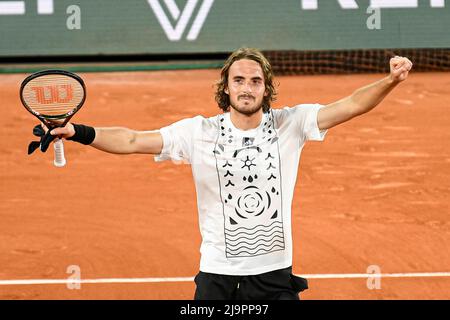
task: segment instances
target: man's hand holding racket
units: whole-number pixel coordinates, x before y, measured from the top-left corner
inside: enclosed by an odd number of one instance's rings
[[[75,135],[75,131],[74,127],[70,122],[63,127],[59,127],[49,131],[50,130],[42,122],[40,125],[36,125],[33,129],[33,134],[36,136],[41,138],[40,141],[34,141],[30,144],[28,153],[30,154],[35,151],[38,147],[42,152],[46,152],[51,142],[56,138],[62,138],[66,139],[70,138]]]
[[[33,153],[38,147],[42,152],[46,152],[51,142],[56,138],[60,139],[64,139],[76,141],[87,145],[91,143],[95,138],[95,129],[87,126],[68,123],[63,127],[57,127],[51,130],[45,126],[42,122],[40,125],[36,125],[33,129],[33,134],[41,138],[40,141],[34,141],[30,143],[28,151],[29,154]]]
[[[63,138],[81,143],[85,145],[91,145],[100,150],[111,153],[120,154],[138,153],[143,154],[160,154],[163,146],[163,139],[158,130],[150,131],[138,131],[120,127],[102,128],[95,129],[92,127],[68,122],[84,103],[86,96],[86,89],[83,81],[78,75],[62,70],[47,70],[32,74],[23,81],[20,90],[20,98],[25,108],[40,120],[41,124],[33,128],[33,134],[40,137],[40,141],[32,141],[28,148],[28,154],[33,153],[38,147],[43,153],[47,150],[50,144],[54,139],[55,158],[54,165],[60,167],[64,166],[66,162],[64,157]]]
[[[60,138],[69,139],[71,138],[76,134],[74,126],[72,123],[69,123],[65,125],[67,126],[62,127],[58,127],[52,130],[51,130],[50,134],[54,136],[59,136]]]
[[[33,130],[33,134],[41,138],[41,140],[31,142],[28,148],[28,154],[33,153],[39,146],[41,151],[45,152],[52,141],[56,139],[54,144],[55,154],[54,166],[63,167],[66,163],[63,145],[61,138],[71,139],[86,144],[91,143],[95,137],[95,132],[94,128],[69,124],[69,121],[73,116],[82,106],[86,97],[86,89],[83,81],[78,75],[62,70],[45,70],[33,74],[27,77],[22,83],[20,90],[20,96],[22,103],[27,110],[41,121],[42,127],[36,126]],[[46,127],[49,131],[45,130]]]

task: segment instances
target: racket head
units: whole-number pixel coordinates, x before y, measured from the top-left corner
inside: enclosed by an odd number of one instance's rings
[[[44,123],[47,127],[51,128],[65,125],[69,120],[82,106],[86,98],[86,88],[83,80],[76,74],[63,70],[44,70],[32,74],[23,80],[20,89],[20,98],[22,103],[26,109]]]

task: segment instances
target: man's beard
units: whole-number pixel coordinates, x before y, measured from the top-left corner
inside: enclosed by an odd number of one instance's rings
[[[250,109],[242,108],[234,104],[230,101],[230,106],[235,110],[240,113],[245,115],[250,116],[258,112],[262,109],[262,103],[259,104]]]

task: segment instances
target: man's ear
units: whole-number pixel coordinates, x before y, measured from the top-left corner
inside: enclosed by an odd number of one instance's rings
[[[227,95],[229,95],[229,91],[227,86],[225,86],[224,91]]]

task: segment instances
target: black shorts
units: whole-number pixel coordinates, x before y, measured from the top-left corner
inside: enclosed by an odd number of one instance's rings
[[[197,287],[196,288],[194,299],[197,300],[299,300],[298,293],[308,288],[307,279],[292,275],[292,267],[286,268],[256,275],[242,276],[235,276],[207,273],[199,271],[194,280]]]

